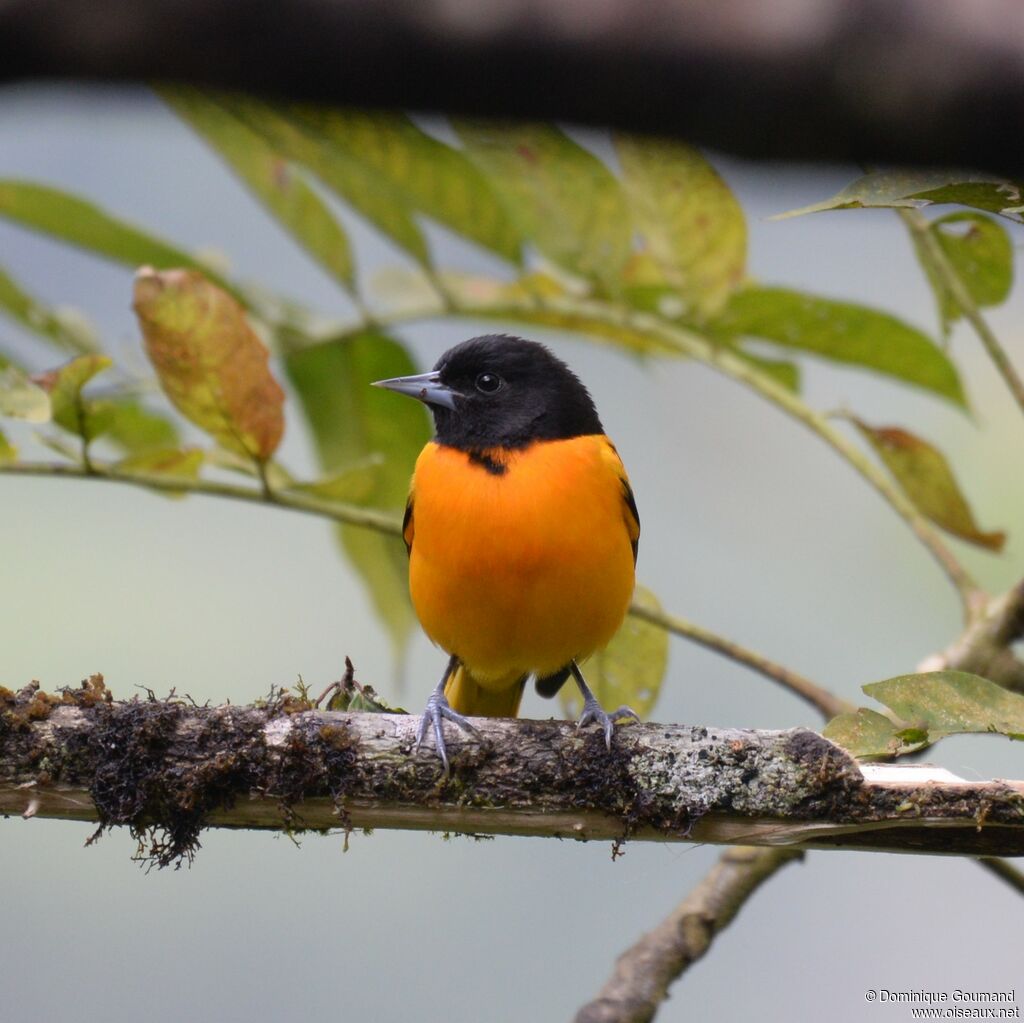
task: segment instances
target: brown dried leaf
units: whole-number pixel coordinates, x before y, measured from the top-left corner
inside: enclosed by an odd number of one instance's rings
[[[229,294],[194,270],[159,271],[143,266],[136,275],[133,306],[139,320],[148,353],[165,392],[182,414],[229,450],[265,463],[275,452],[283,432],[283,391],[269,371],[267,350],[251,328],[240,305]]]
[[[979,528],[944,455],[930,444],[907,430],[896,427],[873,427],[854,416],[852,421],[868,441],[918,510],[937,525],[964,540],[992,550],[1002,550],[1007,535],[1001,531],[984,532]]]

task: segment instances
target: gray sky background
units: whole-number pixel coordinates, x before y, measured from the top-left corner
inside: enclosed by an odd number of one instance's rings
[[[85,850],[84,825],[0,820],[0,951],[9,979],[0,1016],[7,1023],[71,1017],[87,1022],[312,1019],[564,1020],[602,984],[618,952],[678,901],[716,858],[715,849],[632,844],[615,864],[607,846],[509,839],[481,842],[399,832],[354,837],[343,855],[341,837],[289,839],[254,833],[207,832],[193,869],[144,874],[130,861],[131,841],[118,833]],[[959,614],[950,587],[893,513],[816,439],[753,396],[695,364],[639,363],[611,348],[547,334],[587,383],[631,473],[644,525],[638,573],[669,608],[797,668],[855,700],[861,684],[902,673],[955,636]],[[138,685],[189,692],[198,700],[245,702],[300,675],[316,689],[339,675],[345,654],[388,697],[418,709],[442,668],[442,655],[419,637],[400,686],[382,628],[335,550],[328,524],[287,513],[197,498],[179,502],[105,485],[4,478],[0,484],[5,545],[0,570],[0,684],[60,686],[101,670],[118,696]],[[906,1009],[864,1003],[868,989],[1021,988],[1021,903],[1002,885],[966,860],[822,852],[773,879],[678,989],[658,1020],[702,1018],[853,1021],[909,1018]],[[23,86],[0,91],[0,176],[38,180],[73,190],[185,247],[222,252],[240,277],[264,281],[330,315],[345,308],[337,291],[205,150],[149,93]],[[771,223],[767,216],[829,196],[858,172],[743,164],[715,157],[750,217],[750,273],[761,280],[881,307],[935,333],[934,305],[899,223],[888,212],[855,211]],[[1022,423],[968,331],[959,328],[952,341],[971,398],[973,417],[863,373],[804,364],[805,395],[816,408],[852,407],[870,421],[908,426],[946,449],[982,525],[1011,532],[1001,557],[953,545],[987,586],[1004,589],[1024,572]],[[0,264],[47,301],[85,309],[122,362],[142,366],[127,272],[0,223]],[[761,728],[819,724],[810,710],[764,680],[676,640],[656,719]],[[938,746],[932,759],[967,777],[1023,775],[1024,747],[999,740],[957,739]],[[424,366],[468,333],[465,324],[435,324],[401,331]],[[1024,359],[1020,288],[990,320],[1020,366]],[[435,231],[440,263],[493,270],[485,256]],[[353,222],[357,248],[370,272],[395,261],[386,245]],[[294,468],[312,468],[309,440],[293,415],[282,456]],[[547,717],[556,709],[532,695],[523,713]],[[39,365],[55,359],[26,340]]]

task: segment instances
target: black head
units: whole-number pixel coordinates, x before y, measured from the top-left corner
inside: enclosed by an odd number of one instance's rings
[[[575,374],[544,345],[514,336],[488,335],[467,340],[444,353],[430,373],[380,383],[385,386],[428,402],[435,421],[438,443],[474,452],[494,448],[522,448],[535,441],[565,439],[604,431],[589,393]]]

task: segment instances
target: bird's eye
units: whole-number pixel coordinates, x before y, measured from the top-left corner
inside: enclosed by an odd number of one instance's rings
[[[486,372],[481,374],[476,378],[475,385],[478,390],[483,393],[490,394],[499,390],[502,385],[502,380],[497,374]]]

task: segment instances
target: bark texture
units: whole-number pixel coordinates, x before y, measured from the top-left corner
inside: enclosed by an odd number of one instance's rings
[[[310,711],[291,698],[262,707],[197,707],[180,700],[111,701],[101,682],[92,681],[57,698],[28,687],[17,694],[0,689],[0,813],[85,820],[132,827],[151,859],[163,865],[192,855],[203,827],[310,829],[378,827],[588,839],[686,841],[793,847],[832,847],[996,855],[1024,855],[1024,782],[968,782],[912,766],[865,773],[845,752],[809,730],[755,731],[652,724],[619,727],[610,753],[599,733],[556,721],[479,719],[480,739],[449,731],[452,775],[445,778],[432,749],[410,756],[416,718],[404,715]]]

